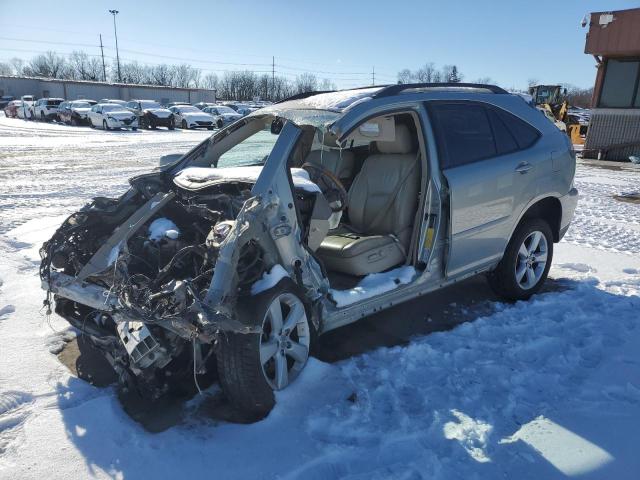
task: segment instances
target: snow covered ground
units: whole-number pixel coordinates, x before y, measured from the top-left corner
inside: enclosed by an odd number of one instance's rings
[[[207,416],[207,404],[216,386],[188,403],[189,413],[179,425],[152,435],[126,415],[112,388],[96,388],[72,375],[55,354],[73,334],[55,314],[47,323],[41,308],[44,293],[39,289],[37,249],[67,215],[95,195],[115,195],[125,190],[127,177],[153,167],[160,154],[183,152],[206,136],[207,132],[112,132],[30,123],[0,117],[0,479],[83,478],[200,478],[411,479],[554,479],[559,478],[640,479],[640,204],[614,200],[621,191],[640,190],[640,169],[604,169],[580,165],[576,182],[582,196],[573,226],[556,251],[551,275],[563,288],[522,303],[492,305],[491,313],[451,330],[417,338],[406,346],[379,349],[332,365],[313,359],[293,386],[278,396],[277,408],[265,420],[248,426],[218,422]]]

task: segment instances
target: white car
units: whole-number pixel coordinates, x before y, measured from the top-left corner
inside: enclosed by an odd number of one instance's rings
[[[243,115],[238,113],[228,106],[222,105],[213,106],[207,107],[202,111],[214,116],[222,122],[217,122],[217,126],[220,128],[226,125],[234,122],[239,119],[243,117]]]
[[[130,129],[135,132],[138,127],[138,121],[137,116],[123,106],[113,103],[100,103],[92,107],[88,114],[89,121],[92,127],[104,128],[104,130],[121,129]]]
[[[34,118],[41,121],[54,120],[58,120],[58,106],[65,100],[61,98],[41,98],[35,102],[33,107],[34,113]]]
[[[19,118],[30,119],[34,118],[34,113],[33,108],[35,101],[35,97],[32,95],[23,95],[21,98],[22,102],[23,102],[21,110],[18,115]]]
[[[174,105],[168,109],[173,113],[175,121],[175,125],[184,129],[203,128],[207,128],[208,130],[212,130],[216,124],[216,119],[211,115],[191,105]]]

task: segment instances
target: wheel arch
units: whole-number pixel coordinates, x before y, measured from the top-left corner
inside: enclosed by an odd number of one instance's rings
[[[545,220],[550,226],[553,236],[554,243],[560,242],[560,236],[562,213],[562,206],[560,200],[553,196],[547,196],[536,201],[527,207],[524,211],[514,229],[514,231],[526,220],[534,218],[539,218]]]

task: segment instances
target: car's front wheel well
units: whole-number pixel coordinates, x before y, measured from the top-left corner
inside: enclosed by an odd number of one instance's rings
[[[520,223],[524,222],[531,219],[542,219],[546,221],[550,227],[553,235],[553,241],[557,243],[560,239],[560,233],[562,213],[562,207],[560,201],[554,197],[547,197],[530,206],[522,217]]]

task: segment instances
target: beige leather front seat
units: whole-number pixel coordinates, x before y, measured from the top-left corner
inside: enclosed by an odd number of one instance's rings
[[[328,170],[335,175],[341,180],[348,180],[352,177],[355,164],[355,158],[353,153],[349,150],[340,150],[336,145],[336,137],[328,133],[325,133],[324,140],[324,145],[322,150],[313,150],[306,156],[306,162],[308,162]]]
[[[384,271],[404,262],[410,241],[417,205],[420,177],[419,161],[414,140],[408,128],[404,125],[396,125],[396,140],[388,142],[376,142],[377,152],[367,158],[349,191],[349,214],[350,224],[341,226],[330,233],[321,244],[317,252],[327,269],[358,276]]]

